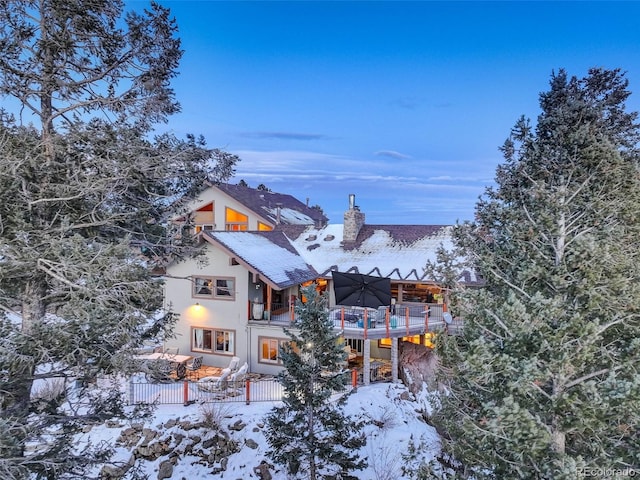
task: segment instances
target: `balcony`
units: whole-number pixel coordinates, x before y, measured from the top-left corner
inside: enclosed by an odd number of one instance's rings
[[[444,304],[398,304],[394,306],[393,311],[386,307],[375,309],[358,307],[338,306],[329,308],[329,317],[332,321],[336,330],[343,332],[344,336],[350,338],[375,339],[410,336],[444,329],[451,326],[444,322]],[[285,304],[271,304],[271,311],[260,320],[253,320],[250,314],[250,323],[283,327],[290,327],[294,321],[294,308]]]

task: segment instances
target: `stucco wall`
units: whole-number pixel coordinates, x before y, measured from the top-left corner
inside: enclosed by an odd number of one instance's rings
[[[217,250],[207,249],[208,265],[199,265],[193,260],[170,265],[165,283],[165,296],[166,308],[171,303],[173,311],[180,315],[180,319],[176,326],[176,338],[167,341],[165,345],[179,347],[181,354],[192,355],[203,355],[205,365],[224,367],[229,364],[230,356],[191,351],[191,327],[212,327],[235,331],[235,355],[241,358],[241,363],[247,360],[247,346],[246,337],[249,273],[242,265],[230,265],[229,257]],[[192,276],[235,277],[235,300],[210,299],[192,296]]]

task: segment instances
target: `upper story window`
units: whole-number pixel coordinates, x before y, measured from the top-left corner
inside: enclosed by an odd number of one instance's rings
[[[261,222],[258,222],[258,230],[261,231],[270,231],[274,229],[270,226]]]
[[[209,298],[225,300],[235,300],[235,279],[231,277],[199,277],[193,277],[193,297]]]
[[[194,230],[196,234],[201,232],[202,231],[212,231],[216,228],[214,224],[203,224],[201,225],[195,225]]]
[[[215,230],[214,204],[215,203],[211,202],[199,208],[191,214],[191,220],[194,225],[194,233],[199,233],[204,230]]]
[[[226,206],[225,217],[225,230],[230,231],[244,231],[248,230],[248,216],[241,213]]]

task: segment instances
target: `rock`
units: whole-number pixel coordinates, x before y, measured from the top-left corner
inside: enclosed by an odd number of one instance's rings
[[[411,393],[416,394],[422,389],[425,383],[430,390],[437,389],[437,384],[435,376],[438,363],[437,357],[431,348],[407,342],[399,342],[399,363],[402,367],[401,372],[401,376],[403,381]]]
[[[176,419],[171,419],[167,421],[164,426],[165,429],[168,429],[172,428],[178,424],[178,420]]]
[[[256,449],[259,447],[258,443],[256,442],[252,439],[249,438],[245,440],[245,444],[250,448],[255,450]]]
[[[264,461],[262,461],[258,466],[254,468],[254,472],[258,477],[261,480],[272,480],[272,476],[269,470],[269,464]]]
[[[153,452],[151,448],[151,447],[142,445],[135,448],[134,453],[136,457],[141,458],[139,457],[145,458],[149,458],[153,456]]]
[[[240,431],[246,427],[246,423],[245,425],[241,420],[237,420],[234,424],[229,426],[229,429],[235,431]]]
[[[190,444],[186,444],[184,448],[184,455],[189,455],[192,453],[194,446],[194,444],[188,443]]]
[[[136,445],[139,441],[141,437],[139,431],[131,428],[126,429],[121,431],[119,436],[116,441],[116,444],[122,445],[128,447],[132,447]]]
[[[207,439],[202,442],[202,448],[209,449],[217,445],[218,445],[219,442],[217,437],[213,437],[208,439]]]
[[[165,461],[160,462],[157,479],[160,480],[166,479],[171,477],[173,473],[174,467],[173,463],[171,461],[165,460]]]
[[[134,465],[135,461],[134,457],[132,455],[127,463],[119,466],[111,465],[104,465],[101,470],[99,478],[107,480],[108,479],[120,479],[124,477],[129,469]]]
[[[187,431],[203,427],[201,423],[193,423],[187,420],[179,423],[178,424],[183,430]]]
[[[153,439],[155,439],[158,434],[156,431],[151,429],[146,428],[141,431],[144,437],[144,438],[141,443],[141,445],[145,446],[149,444]]]

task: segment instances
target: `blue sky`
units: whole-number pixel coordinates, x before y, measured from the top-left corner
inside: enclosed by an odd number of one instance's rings
[[[538,113],[538,94],[547,89],[551,72],[563,67],[572,75],[583,76],[591,66],[626,70],[631,90],[640,92],[640,3],[634,2],[303,2],[268,1],[243,2],[159,0],[176,18],[185,52],[174,88],[183,110],[168,123],[173,132],[203,134],[211,147],[223,148],[242,157],[234,183],[243,178],[252,187],[260,184],[322,207],[333,223],[341,223],[351,192],[369,224],[449,224],[472,219],[476,200],[493,180],[496,166],[502,161],[499,149],[520,114],[535,119]],[[635,94],[628,103],[629,109],[640,110],[640,95]],[[140,9],[146,3],[136,0],[126,4]]]

